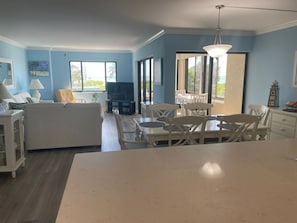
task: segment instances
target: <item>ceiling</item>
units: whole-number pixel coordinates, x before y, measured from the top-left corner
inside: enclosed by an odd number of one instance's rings
[[[221,29],[226,30],[249,31],[254,33],[271,31],[283,27],[297,25],[297,0],[291,0],[209,0],[85,0],[11,0],[1,0],[0,15],[0,39],[12,40],[25,47],[32,48],[73,49],[93,50],[122,51],[135,49],[162,31],[174,33],[191,33],[203,30],[214,31],[217,25],[218,10],[214,7],[219,4],[226,5],[221,11]],[[288,11],[253,9],[236,8],[238,7],[279,9]]]

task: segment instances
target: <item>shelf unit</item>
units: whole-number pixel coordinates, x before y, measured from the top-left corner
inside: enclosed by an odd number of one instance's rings
[[[25,165],[24,148],[23,120],[23,110],[9,110],[3,113],[0,113],[0,172],[11,172],[13,178],[15,178],[17,169],[22,165],[23,166]]]
[[[120,100],[108,100],[106,101],[107,105],[107,112],[110,113],[111,113],[113,109],[115,109],[119,110],[119,113],[122,114],[131,115],[135,113],[135,103],[134,101]]]

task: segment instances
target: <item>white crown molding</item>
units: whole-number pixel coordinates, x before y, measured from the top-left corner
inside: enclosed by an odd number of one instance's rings
[[[27,47],[27,50],[41,50],[48,51],[65,52],[63,51],[72,52],[89,52],[106,53],[130,53],[133,51],[129,50],[111,50],[93,49],[86,49],[70,48],[66,48],[60,47],[62,48],[56,47]]]
[[[26,48],[26,46],[22,45],[24,44],[18,43],[18,42],[8,38],[0,35],[0,41],[4,42],[8,44],[16,46],[22,48]]]
[[[297,20],[293,21],[286,23],[274,26],[268,27],[264,29],[256,31],[256,35],[258,35],[272,32],[288,28],[292,27],[297,26]]]
[[[148,39],[144,42],[133,49],[133,53],[134,52],[138,49],[145,46],[146,45],[152,42],[165,34],[165,30],[163,29],[161,30],[157,33]]]
[[[165,31],[166,34],[181,34],[198,35],[215,35],[215,29],[202,29],[184,28],[166,28]],[[255,32],[251,31],[235,30],[226,30],[224,29],[220,31],[222,35],[241,35],[246,36],[255,35]]]

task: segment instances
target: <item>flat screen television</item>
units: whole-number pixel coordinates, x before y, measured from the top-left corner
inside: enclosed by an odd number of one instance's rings
[[[107,86],[106,84],[107,90],[107,98],[111,100],[121,100],[130,101],[134,101],[134,86],[133,82],[107,82]]]

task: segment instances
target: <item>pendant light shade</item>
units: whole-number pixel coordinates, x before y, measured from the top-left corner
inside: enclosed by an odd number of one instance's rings
[[[222,56],[226,54],[228,50],[230,50],[232,47],[232,45],[226,44],[222,44],[221,41],[221,35],[220,30],[221,32],[220,23],[220,10],[225,6],[223,5],[218,5],[215,7],[219,10],[218,19],[218,25],[216,29],[216,33],[215,40],[213,45],[208,45],[202,48],[212,57],[217,58]]]
[[[226,54],[228,50],[230,50],[232,47],[232,45],[224,44],[215,44],[213,45],[209,45],[202,48],[206,51],[207,51],[208,54],[212,57],[217,58],[222,56]]]

